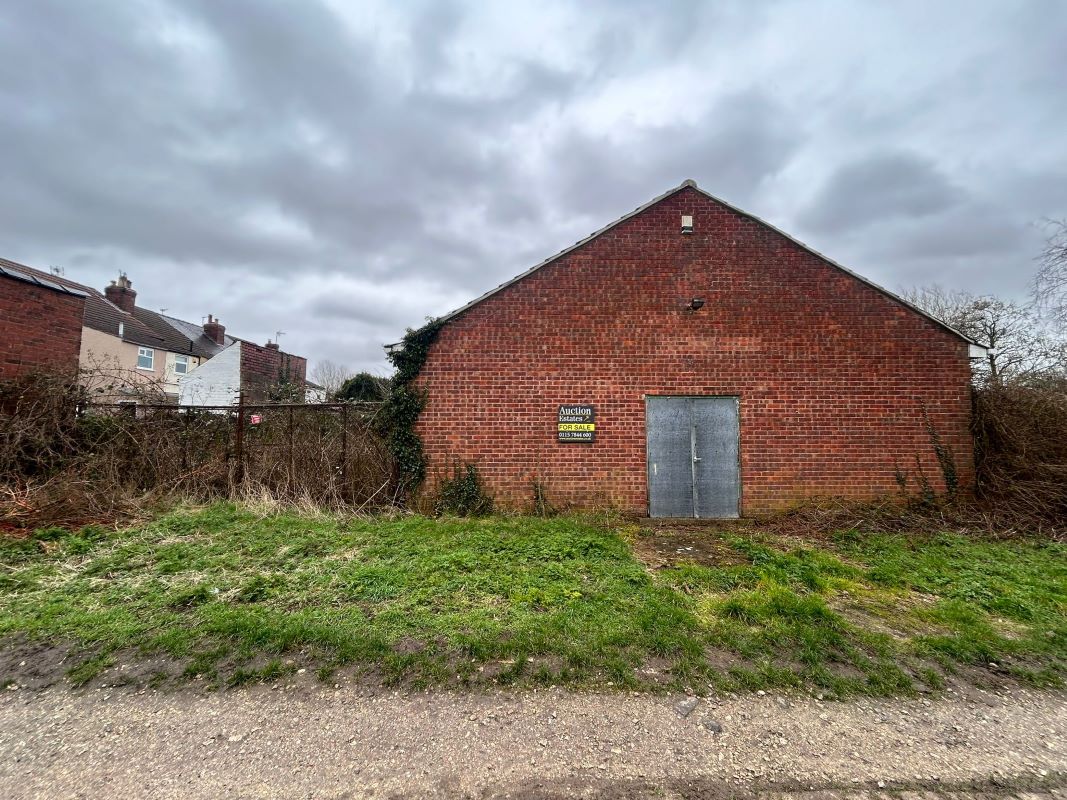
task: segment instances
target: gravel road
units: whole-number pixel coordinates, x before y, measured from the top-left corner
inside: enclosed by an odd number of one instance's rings
[[[221,797],[350,798],[361,797],[668,798],[725,797],[864,798],[1004,797],[1067,798],[1067,696],[1018,690],[1001,696],[973,690],[936,699],[831,702],[766,694],[687,701],[682,697],[588,694],[551,690],[508,693],[386,693],[353,686],[324,687],[306,675],[284,684],[218,693],[100,688],[78,692],[56,687],[44,690],[9,689],[0,693],[0,798],[119,797],[217,798]]]

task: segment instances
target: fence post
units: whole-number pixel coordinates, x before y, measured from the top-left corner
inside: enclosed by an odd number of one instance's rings
[[[236,483],[242,483],[244,476],[244,454],[243,450],[244,428],[244,395],[243,390],[239,392],[237,411],[237,421],[235,435],[235,455],[237,463],[236,468]]]
[[[348,403],[342,404],[342,443],[341,466],[342,496],[347,498],[347,493],[348,489],[347,478],[348,424]]]
[[[295,487],[296,483],[294,467],[294,410],[291,404],[288,410],[288,443],[289,449],[288,453],[289,459],[289,473],[287,481],[290,491]]]
[[[183,475],[189,471],[189,433],[191,417],[191,408],[186,408],[185,413],[181,416],[183,417],[182,434],[182,467]]]

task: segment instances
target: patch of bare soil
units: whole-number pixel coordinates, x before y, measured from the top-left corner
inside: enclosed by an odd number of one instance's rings
[[[632,542],[632,548],[636,557],[652,569],[660,569],[682,563],[694,563],[706,566],[719,566],[746,563],[744,558],[725,541],[724,537],[735,532],[740,525],[721,521],[677,520],[646,520]]]
[[[963,696],[971,696],[975,690],[998,693],[1005,693],[1025,688],[1026,684],[1009,671],[1010,667],[1017,667],[1021,669],[1031,668],[1035,665],[1020,661],[1014,664],[1000,663],[993,663],[985,665],[975,665],[955,664],[951,671],[940,670],[944,680],[946,690],[951,690]],[[936,664],[930,667],[936,669]]]
[[[490,691],[503,686],[528,687],[565,681],[566,664],[560,656],[529,656],[521,666],[511,658],[475,664],[455,650],[440,652],[439,674],[429,675],[417,667],[403,676],[384,672],[379,665],[351,664],[332,669],[320,679],[318,668],[324,665],[313,654],[302,652],[281,655],[281,671],[254,677],[276,659],[264,654],[248,660],[227,656],[201,674],[189,674],[190,660],[126,649],[109,655],[109,665],[78,688],[85,691],[114,687],[194,692],[234,687],[230,680],[244,672],[253,683],[262,682],[274,688],[288,685],[310,693],[332,685],[356,687],[370,695],[399,691],[418,691],[431,682],[438,690]],[[96,654],[65,642],[47,642],[19,636],[0,641],[0,689],[40,690],[71,685],[69,674]],[[1034,666],[1023,663],[974,666],[956,665],[949,671],[934,662],[925,660],[915,665],[934,669],[942,678],[945,690],[966,696],[977,690],[1009,691],[1027,687],[1010,670]],[[652,656],[636,667],[634,675],[643,691],[655,694],[678,687],[671,659]],[[708,645],[703,654],[707,664],[720,673],[753,666],[742,655]],[[827,667],[837,675],[862,681],[864,674],[844,661],[832,661]],[[421,653],[415,640],[399,642],[397,653]],[[925,687],[922,675],[914,670],[912,676],[923,693],[943,694],[935,687]],[[782,660],[775,663],[777,667],[801,673],[803,665]],[[592,679],[602,685],[609,678],[602,674]],[[247,680],[236,680],[239,689]]]
[[[638,678],[647,684],[653,686],[666,686],[673,682],[672,670],[673,664],[669,659],[658,657],[650,657],[644,661],[636,671]]]
[[[711,667],[720,672],[724,673],[728,673],[731,669],[749,666],[749,664],[742,656],[727,650],[710,646],[704,647],[704,659]]]
[[[114,665],[101,672],[95,680],[96,685],[141,687],[146,686],[160,687],[174,684],[183,680],[184,666],[174,659],[163,655],[148,656],[131,651],[118,654]]]
[[[403,636],[394,646],[394,650],[401,655],[413,655],[421,653],[426,649],[426,645],[422,642],[410,636]]]
[[[25,688],[36,689],[46,688],[63,679],[67,670],[78,662],[71,657],[73,649],[68,643],[59,643],[44,641],[31,640],[23,636],[18,636],[0,643],[0,685],[14,685]]]
[[[91,658],[94,653],[65,642],[30,639],[21,635],[0,641],[0,684],[21,689],[39,690],[67,683],[69,672]],[[91,687],[110,686],[123,686],[140,687],[183,683],[184,664],[166,655],[147,655],[132,649],[113,654],[111,665],[100,671],[87,685]]]
[[[108,665],[78,688],[85,691],[114,687],[149,688],[168,691],[230,688],[252,682],[275,686],[293,683],[311,692],[339,682],[373,694],[394,691],[418,691],[429,682],[439,688],[467,691],[493,690],[503,685],[530,685],[561,680],[567,663],[557,655],[531,655],[520,664],[513,658],[474,663],[459,651],[438,643],[431,669],[435,674],[429,677],[419,664],[402,676],[386,672],[378,664],[349,664],[330,669],[319,677],[323,661],[313,653],[259,654],[248,660],[231,654],[205,666],[203,672],[191,673],[188,668],[196,658],[178,659],[162,653],[147,653],[131,648],[108,655]],[[0,689],[41,690],[70,684],[69,673],[98,654],[66,643],[38,641],[19,636],[0,640]],[[671,683],[670,663],[666,662],[651,676],[637,675],[651,690]],[[393,648],[398,655],[423,655],[431,649],[414,638],[404,637]],[[278,670],[269,669],[276,661],[281,663]]]

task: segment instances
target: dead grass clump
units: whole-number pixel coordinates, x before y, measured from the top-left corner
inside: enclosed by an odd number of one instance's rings
[[[777,535],[798,538],[823,538],[838,532],[851,530],[874,533],[947,532],[1004,539],[1038,535],[1058,541],[1067,541],[1067,518],[1058,519],[1027,513],[1025,509],[1005,505],[999,507],[984,497],[928,501],[890,497],[868,501],[853,500],[842,498],[818,498],[785,511],[759,518],[753,521],[760,529]]]
[[[924,503],[912,498],[889,496],[867,501],[833,497],[816,498],[784,511],[758,518],[756,522],[760,528],[779,535],[796,537],[823,536],[844,530],[860,530],[872,532],[899,532],[921,530],[933,526],[941,530],[952,530],[958,527],[958,512],[963,503],[940,506]]]

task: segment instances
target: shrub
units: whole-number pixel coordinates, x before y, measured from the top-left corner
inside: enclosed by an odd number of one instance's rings
[[[437,514],[452,514],[458,516],[481,516],[491,513],[493,509],[493,500],[484,490],[477,468],[472,463],[464,466],[455,465],[450,476],[440,483],[436,507]]]
[[[390,383],[387,379],[383,379],[366,372],[361,372],[345,381],[337,393],[337,399],[352,402],[383,402],[389,394]]]
[[[1001,514],[1042,521],[1063,527],[1067,518],[1067,378],[1047,378],[1040,382],[986,385],[976,390],[974,401],[974,428],[976,443],[977,491],[983,504]]]

